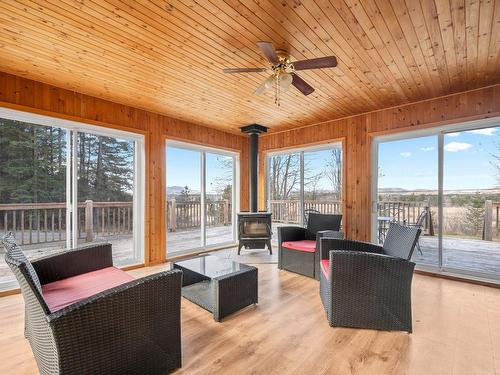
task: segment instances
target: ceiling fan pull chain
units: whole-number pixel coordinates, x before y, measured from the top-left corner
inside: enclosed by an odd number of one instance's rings
[[[280,78],[278,73],[276,76],[276,82],[275,84],[276,88],[275,103],[279,108],[280,106],[280,87],[279,80]]]

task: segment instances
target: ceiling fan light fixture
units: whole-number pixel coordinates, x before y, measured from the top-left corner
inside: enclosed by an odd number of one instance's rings
[[[272,75],[268,77],[264,82],[265,89],[269,89],[273,87],[275,80],[274,75]]]
[[[290,86],[292,83],[293,78],[292,74],[288,73],[282,73],[284,74],[280,74],[279,84],[280,86],[280,90],[283,92],[285,92],[289,90]]]

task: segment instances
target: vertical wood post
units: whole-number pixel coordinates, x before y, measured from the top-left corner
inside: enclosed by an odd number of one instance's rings
[[[484,223],[483,230],[483,240],[490,241],[492,241],[492,201],[490,200],[486,200],[485,203]]]
[[[500,206],[496,205],[495,210],[496,208],[496,229],[498,235],[499,229],[499,210]]]
[[[226,226],[229,224],[229,202],[226,198],[223,202],[223,225]]]
[[[175,198],[174,198],[170,200],[170,206],[169,219],[170,225],[169,230],[170,232],[174,232],[176,229],[176,202]]]
[[[432,217],[431,204],[430,200],[428,200],[427,207],[426,206],[427,214],[427,220],[426,218],[429,234],[430,236],[434,236],[434,230]]]
[[[93,223],[93,201],[91,200],[86,200],[85,203],[85,224],[86,242],[91,242],[94,240]]]

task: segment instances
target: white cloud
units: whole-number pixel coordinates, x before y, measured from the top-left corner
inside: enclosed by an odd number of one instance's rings
[[[449,133],[445,135],[452,137],[457,137],[462,133],[458,132],[453,132],[455,133]]]
[[[452,152],[464,151],[469,149],[473,146],[471,144],[462,142],[450,142],[444,146],[445,151]]]
[[[419,149],[424,152],[429,152],[435,150],[435,147],[424,147]]]
[[[497,130],[496,128],[486,128],[482,129],[479,129],[470,131],[471,133],[483,135],[487,136],[491,136],[495,134]]]
[[[400,155],[401,156],[405,158],[407,158],[411,156],[413,154],[410,152],[401,152]]]

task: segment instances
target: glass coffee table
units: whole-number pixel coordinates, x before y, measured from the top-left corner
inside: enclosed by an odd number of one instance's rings
[[[187,299],[212,313],[215,321],[219,321],[223,318],[249,305],[258,303],[258,268],[212,255],[204,255],[182,260],[174,263],[173,267],[183,271],[182,295]]]

